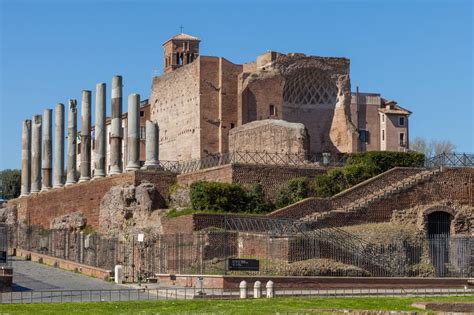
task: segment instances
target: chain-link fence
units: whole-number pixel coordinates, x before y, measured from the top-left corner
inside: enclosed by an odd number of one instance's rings
[[[126,282],[137,282],[154,277],[158,274],[266,275],[283,276],[363,276],[410,277],[414,276],[429,277],[472,277],[474,268],[474,237],[441,235],[433,236],[417,242],[406,239],[395,240],[388,243],[371,243],[338,229],[321,229],[318,233],[304,234],[292,232],[281,234],[246,231],[236,232],[215,228],[190,234],[144,235],[143,240],[135,235],[124,238],[108,238],[100,235],[68,230],[46,230],[36,227],[27,227],[25,231],[17,232],[17,236],[11,246],[112,271],[115,265],[122,265]],[[249,259],[258,260],[258,271],[239,271],[229,270],[229,258]]]

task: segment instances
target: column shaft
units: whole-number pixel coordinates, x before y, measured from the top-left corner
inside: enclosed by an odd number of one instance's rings
[[[46,191],[52,189],[52,109],[45,109],[43,117],[43,125],[42,148],[42,191]]]
[[[112,116],[110,138],[110,175],[122,173],[123,166],[122,165],[122,98],[122,76],[114,76],[112,80]]]
[[[140,169],[140,151],[139,126],[140,122],[139,118],[140,102],[140,94],[131,94],[128,98],[128,108],[127,123],[128,121],[127,130],[127,150],[128,156],[127,160],[128,162],[126,170],[129,171],[136,170]]]
[[[94,162],[94,178],[103,177],[106,175],[106,128],[105,124],[106,120],[106,83],[101,83],[96,85],[96,103],[95,132],[95,139]]]
[[[76,160],[77,150],[76,146],[77,142],[77,100],[73,99],[69,100],[68,117],[68,131],[67,135],[68,139],[68,146],[67,175],[66,186],[69,185],[75,184],[77,179],[76,172],[77,172],[76,165],[77,161]]]
[[[62,187],[64,183],[64,145],[65,117],[64,106],[62,103],[58,103],[55,109],[55,133],[54,156],[54,169],[53,167],[54,175],[54,187]]]
[[[21,196],[25,196],[29,195],[31,186],[30,178],[31,174],[31,124],[31,120],[26,120],[23,122],[22,139],[22,158],[21,181]]]
[[[79,182],[89,181],[91,177],[91,91],[85,90],[82,91],[81,114],[81,156],[80,173],[80,177]]]
[[[32,134],[31,157],[31,193],[38,193],[41,189],[41,157],[42,119],[42,115],[34,115],[32,122]]]
[[[143,169],[151,169],[159,167],[159,129],[157,124],[151,121],[147,120],[146,123],[146,142],[145,146],[146,154],[146,160]]]

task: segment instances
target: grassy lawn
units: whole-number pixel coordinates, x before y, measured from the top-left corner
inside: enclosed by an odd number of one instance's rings
[[[346,309],[359,310],[383,310],[406,311],[418,310],[410,306],[414,301],[467,301],[474,302],[474,297],[422,297],[412,298],[385,297],[364,298],[285,298],[250,300],[171,300],[167,301],[113,302],[73,303],[66,303],[22,305],[0,305],[0,313],[6,314],[113,314],[182,314],[272,314],[284,312],[295,313],[300,312],[321,314],[321,311],[326,311]]]

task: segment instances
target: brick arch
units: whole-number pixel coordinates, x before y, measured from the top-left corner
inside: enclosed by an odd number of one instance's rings
[[[454,218],[456,211],[455,209],[449,206],[443,205],[434,205],[436,206],[431,206],[423,210],[423,217],[425,222],[429,214],[436,212],[446,212],[448,213]]]
[[[446,233],[451,234],[453,233],[453,224],[456,212],[454,208],[444,205],[436,205],[426,208],[423,212],[423,226],[426,233],[431,234],[436,234],[440,233],[442,234]],[[449,216],[449,223],[447,222],[442,229],[446,232],[429,232],[433,227],[432,225],[430,229],[430,224],[433,224],[433,222],[440,222],[438,221],[430,221],[430,216],[438,212],[448,214]],[[439,230],[444,223],[440,225],[439,223],[435,223],[435,230]]]

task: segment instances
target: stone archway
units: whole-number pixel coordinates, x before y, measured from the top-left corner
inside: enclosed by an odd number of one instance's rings
[[[453,209],[446,207],[435,207],[425,211],[424,215],[425,221],[425,225],[429,247],[430,259],[435,269],[438,276],[442,276],[446,274],[448,265],[450,262],[450,246],[451,224],[454,218],[455,211]]]

